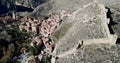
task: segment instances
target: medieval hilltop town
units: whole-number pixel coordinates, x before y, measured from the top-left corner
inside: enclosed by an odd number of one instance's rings
[[[115,63],[112,58],[107,57],[109,56],[115,58],[116,61],[120,62],[120,60],[117,58],[120,58],[119,54],[119,48],[116,47],[120,47],[119,45],[115,46],[118,39],[118,37],[117,33],[113,33],[111,22],[112,21],[111,16],[111,10],[107,7],[105,5],[103,2],[104,1],[94,0],[85,0],[87,1],[80,0],[80,2],[77,2],[78,0],[74,1],[76,2],[67,0],[66,0],[67,1],[62,3],[58,3],[65,0],[51,0],[48,3],[42,4],[34,9],[33,13],[37,16],[38,15],[43,13],[46,16],[42,16],[41,19],[36,19],[33,15],[32,13],[27,15],[28,16],[24,16],[24,12],[23,11],[23,16],[17,16],[21,13],[19,11],[19,13],[12,11],[11,11],[10,15],[8,14],[4,16],[0,16],[0,22],[6,24],[8,24],[6,27],[12,29],[14,29],[11,27],[13,24],[15,29],[16,27],[17,32],[22,32],[26,33],[31,37],[24,36],[24,40],[29,40],[27,44],[26,42],[26,46],[22,47],[18,42],[21,40],[15,42],[14,44],[18,46],[19,44],[20,48],[18,48],[20,52],[11,58],[10,61],[14,62],[15,63],[60,63],[96,63],[100,61],[102,61],[99,63]],[[0,25],[0,30],[1,30],[5,28],[1,26]],[[3,35],[5,35],[5,33],[9,35],[10,34],[4,31],[4,34]],[[65,2],[69,2],[67,6]],[[22,5],[21,4],[17,2],[18,5]],[[8,50],[4,48],[3,48],[2,50]],[[91,58],[95,60],[88,59]],[[9,25],[9,23],[12,23],[12,25],[11,24]],[[0,32],[1,35],[3,32]],[[16,32],[12,32],[13,34]],[[0,40],[1,38],[2,36],[0,36]],[[112,47],[114,48],[112,51]],[[114,51],[118,51],[118,52],[114,52]],[[6,54],[8,53],[4,53],[4,55]],[[20,35],[15,34],[18,36]],[[54,6],[53,7],[53,8],[50,7]],[[3,37],[2,40],[4,39]],[[22,38],[21,41],[22,43]],[[47,17],[46,15],[47,13]]]

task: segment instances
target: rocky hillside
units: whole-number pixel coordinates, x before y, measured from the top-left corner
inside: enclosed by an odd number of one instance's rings
[[[47,19],[50,15],[50,17],[55,16],[60,16],[62,22],[60,26],[53,32],[51,37],[57,44],[58,40],[62,46],[59,46],[64,49],[71,49],[68,47],[74,47],[74,45],[80,38],[83,39],[84,37],[88,39],[89,38],[93,38],[93,36],[99,38],[104,37],[105,34],[106,36],[106,31],[104,34],[104,29],[101,29],[102,25],[99,21],[106,22],[106,21],[98,19],[95,19],[99,17],[100,19],[100,13],[107,15],[101,18],[105,19],[103,18],[108,18],[110,19],[110,23],[108,25],[108,29],[109,27],[110,34],[115,34],[118,36],[117,41],[117,45],[102,44],[92,45],[83,46],[77,50],[78,51],[74,53],[62,58],[58,58],[56,61],[56,63],[120,63],[120,59],[119,61],[120,55],[119,56],[120,50],[120,44],[119,46],[120,40],[120,1],[118,0],[0,0],[0,16],[12,15],[13,12],[15,12],[17,16],[23,17],[25,16],[29,16],[39,20],[43,19]],[[9,38],[11,38],[9,39],[2,39],[3,40],[2,42],[0,38],[0,43],[2,44],[0,50],[1,51],[0,54],[2,54],[0,57],[0,61],[5,63],[9,62],[10,58],[15,55],[10,55],[13,51],[15,54],[15,50],[19,49],[20,46],[21,48],[21,43],[19,47],[12,50],[10,48],[15,47],[16,41],[8,41],[11,39],[16,39],[18,37],[14,38],[9,37],[15,34],[9,33],[9,31],[8,30],[6,31],[5,32],[3,28],[0,32],[2,34],[6,34],[2,37]],[[109,10],[105,13],[106,12],[98,12],[96,11],[101,11],[100,8],[97,7],[98,5],[99,4],[105,7],[103,8]],[[4,40],[7,44],[3,44]],[[10,35],[6,35],[8,32],[9,34]],[[71,45],[66,45],[69,43]],[[4,60],[7,58],[8,58],[8,60]],[[1,37],[3,35],[0,35],[0,36]],[[66,48],[62,47],[65,46]],[[87,25],[86,26],[86,27],[83,26]],[[7,47],[3,47],[6,46],[7,45]],[[56,52],[56,50],[53,51]],[[94,6],[89,6],[92,5]],[[95,15],[98,14],[97,16]],[[93,25],[95,26],[90,26]],[[13,31],[15,30],[10,30]],[[98,32],[101,31],[103,32]],[[61,52],[60,49],[59,51]],[[19,32],[18,30],[17,32]],[[22,34],[21,32],[20,34]],[[98,42],[100,42],[99,40]],[[92,4],[93,3],[95,4]],[[84,22],[86,23],[83,23]],[[93,24],[90,24],[91,23]],[[99,24],[96,24],[97,23]],[[58,48],[59,50],[59,47]],[[7,53],[4,53],[5,52]]]
[[[38,7],[37,6],[46,2],[50,0],[0,0],[1,5],[3,5],[7,6],[5,5],[9,6],[11,4],[19,5],[27,7],[31,8],[29,7],[34,8]]]
[[[82,47],[75,53],[66,57],[61,58],[56,61],[56,63],[120,63],[120,58],[119,60],[120,56],[119,53],[120,55],[120,45],[111,45],[105,44],[107,45],[103,44],[105,45],[102,44],[100,45],[94,45],[84,46]]]
[[[112,29],[113,27],[113,31],[111,28],[111,32],[112,33],[116,33],[119,37],[120,35],[119,30],[118,26],[119,28],[119,18],[120,10],[119,6],[120,6],[119,0],[84,0],[86,1],[82,0],[74,0],[76,1],[68,0],[63,1],[65,0],[52,0],[50,1],[49,1],[45,3],[41,4],[43,5],[38,5],[34,10],[32,14],[32,15],[36,16],[34,17],[39,19],[41,16],[42,15],[43,16],[47,16],[51,14],[57,14],[55,13],[60,14],[60,12],[69,11],[67,12],[71,13],[78,9],[78,8],[82,8],[82,6],[88,3],[93,2],[99,3],[104,5],[109,11],[108,14],[109,16],[106,17],[110,18],[111,21],[110,22],[111,27]]]

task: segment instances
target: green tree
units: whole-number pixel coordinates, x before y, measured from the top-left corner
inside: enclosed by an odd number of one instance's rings
[[[35,51],[34,47],[30,47],[30,53],[35,56]]]
[[[30,51],[33,56],[34,54],[34,56],[39,54],[40,53],[38,47],[32,47],[31,45]]]
[[[52,56],[51,55],[47,55],[45,61],[47,63],[51,63],[51,60]]]

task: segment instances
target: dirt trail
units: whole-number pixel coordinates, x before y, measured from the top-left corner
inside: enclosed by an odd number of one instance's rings
[[[91,2],[85,5],[81,8],[80,8],[72,13],[73,16],[71,17],[75,18],[76,13],[85,8],[94,3],[96,2]]]
[[[58,58],[65,57],[76,52],[77,51],[74,47],[73,49],[63,53],[59,55],[56,56],[60,57]]]

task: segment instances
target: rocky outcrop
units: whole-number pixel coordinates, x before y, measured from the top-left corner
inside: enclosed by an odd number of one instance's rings
[[[36,8],[37,6],[46,2],[50,0],[16,0],[15,3],[16,5],[20,5],[31,8]]]
[[[9,6],[11,4],[18,5],[30,8],[36,8],[37,6],[46,2],[50,0],[1,0],[0,2],[1,4],[0,5],[5,5]]]
[[[25,12],[32,12],[33,10],[34,9],[39,5],[49,1],[50,0],[1,0],[0,3],[0,9],[1,7],[0,12],[0,16],[4,16],[8,14],[6,13],[11,13],[11,11],[21,12],[17,14],[21,14],[19,15],[22,16],[24,15],[21,15],[22,11],[24,13]],[[25,13],[28,14],[30,13]]]

